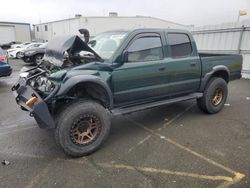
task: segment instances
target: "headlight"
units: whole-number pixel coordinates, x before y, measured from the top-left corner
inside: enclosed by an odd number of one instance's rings
[[[12,52],[16,50],[14,49],[11,49],[7,50],[7,52]]]
[[[20,77],[25,78],[27,78],[29,74],[28,72],[22,72],[21,74],[20,72]]]

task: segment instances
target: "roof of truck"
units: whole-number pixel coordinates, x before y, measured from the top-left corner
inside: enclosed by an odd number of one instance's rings
[[[144,32],[160,32],[164,31],[168,32],[183,33],[191,33],[187,30],[181,29],[163,28],[135,28],[137,29],[125,30],[111,30],[103,32],[103,33],[110,32],[125,32],[129,33],[134,32],[141,32],[139,31]]]

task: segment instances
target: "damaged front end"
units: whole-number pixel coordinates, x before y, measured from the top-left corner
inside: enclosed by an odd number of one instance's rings
[[[56,95],[60,87],[62,79],[66,75],[68,67],[71,67],[95,61],[102,61],[101,57],[100,57],[84,42],[77,36],[69,36],[65,37],[58,37],[50,41],[47,45],[43,61],[38,65],[31,69],[21,71],[19,80],[12,88],[13,93],[16,99],[17,104],[21,107],[22,110],[29,111],[31,116],[33,116],[37,122],[40,128],[55,128],[55,122],[51,107],[56,100]],[[83,55],[79,54],[84,51]]]
[[[17,103],[21,108],[23,110],[29,111],[31,116],[33,116],[38,123],[40,128],[55,128],[55,123],[53,118],[48,107],[48,104],[51,103],[53,97],[54,97],[60,86],[54,84],[48,80],[48,73],[40,67],[36,67],[25,71],[21,73],[18,81],[12,88],[13,93],[15,97]]]

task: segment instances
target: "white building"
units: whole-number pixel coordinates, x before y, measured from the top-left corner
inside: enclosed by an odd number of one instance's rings
[[[187,26],[176,23],[156,18],[150,17],[139,16],[129,17],[123,17],[117,16],[117,13],[110,13],[110,15],[106,17],[87,17],[78,15],[74,18],[67,19],[56,21],[38,24],[34,25],[35,39],[39,41],[48,41],[55,36],[69,34],[75,34],[79,35],[78,29],[85,28],[89,30],[91,36],[95,36],[98,32],[99,33],[112,30],[120,30],[118,29],[126,30],[138,28],[187,28]]]
[[[6,22],[0,22],[0,44],[7,43],[12,41],[23,42],[27,41],[31,41],[31,35],[30,24],[26,23],[7,22]]]

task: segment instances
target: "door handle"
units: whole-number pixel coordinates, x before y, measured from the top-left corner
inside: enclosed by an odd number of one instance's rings
[[[194,62],[190,63],[191,68],[192,67],[195,67],[197,63],[195,62]]]
[[[165,67],[160,68],[157,70],[161,71],[164,71],[165,69]]]

